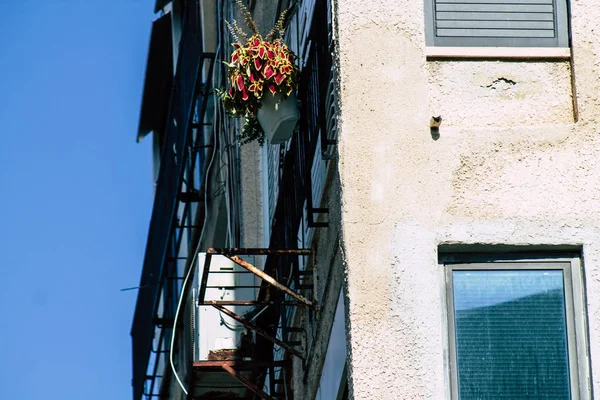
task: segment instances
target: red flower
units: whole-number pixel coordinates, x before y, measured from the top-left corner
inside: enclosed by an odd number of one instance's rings
[[[275,81],[277,85],[280,85],[285,78],[285,76],[280,73],[277,73],[276,78],[275,76]]]
[[[255,115],[268,91],[274,96],[279,92],[283,95],[292,93],[297,85],[298,69],[294,63],[296,58],[279,38],[271,42],[265,42],[260,35],[256,34],[242,44],[238,43],[233,44],[233,50],[230,59],[230,64],[226,63],[228,70],[228,77],[230,85],[227,91],[219,92],[220,96],[224,102],[227,111],[230,115],[241,116]]]
[[[255,96],[259,97],[259,94],[262,90],[262,84],[257,82],[258,83],[254,83],[249,86],[248,90],[254,93],[255,95]]]
[[[275,73],[269,64],[263,69],[262,73],[265,79],[270,79]]]

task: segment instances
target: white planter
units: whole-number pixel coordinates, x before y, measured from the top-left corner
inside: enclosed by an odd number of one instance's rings
[[[286,141],[290,138],[300,117],[295,92],[283,100],[282,95],[278,93],[274,96],[268,91],[262,96],[262,106],[258,111],[257,118],[266,136],[271,144],[279,144]]]

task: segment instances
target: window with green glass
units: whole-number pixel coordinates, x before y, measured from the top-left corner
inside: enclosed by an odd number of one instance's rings
[[[581,390],[579,358],[581,354],[585,354],[585,345],[578,343],[573,288],[573,268],[571,260],[510,260],[493,260],[489,262],[444,262],[447,294],[451,383],[453,398],[463,400],[508,399],[587,399],[586,390]]]

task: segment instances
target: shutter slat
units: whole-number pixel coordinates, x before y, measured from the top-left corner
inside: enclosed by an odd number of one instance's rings
[[[477,40],[484,43],[488,40],[499,40],[503,41],[520,40],[525,44],[538,40],[552,40],[556,38],[556,19],[554,7],[554,0],[434,0],[434,14],[435,18],[434,33],[436,38],[455,38],[472,43]]]
[[[554,37],[554,30],[527,30],[505,29],[437,29],[437,35],[443,37],[505,37],[528,38],[550,38]]]
[[[479,4],[444,4],[437,2],[436,7],[436,11],[480,12],[501,12],[524,13],[553,13],[553,5],[535,4],[536,5],[528,4]]]
[[[436,17],[438,21],[443,20],[466,20],[489,21],[553,21],[554,17],[552,13],[526,13],[522,14],[514,13],[487,13],[467,12],[469,13],[461,12],[437,12]]]
[[[538,21],[534,22],[530,21],[489,21],[467,20],[449,20],[447,21],[441,20],[437,22],[437,28],[461,28],[490,29],[505,29],[528,30],[534,29],[545,30],[553,30],[555,24],[551,21]]]

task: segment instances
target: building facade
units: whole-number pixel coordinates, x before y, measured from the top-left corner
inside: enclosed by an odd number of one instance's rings
[[[229,118],[212,90],[227,86],[223,64],[231,52],[231,38],[223,21],[243,20],[234,1],[158,0],[151,38],[138,138],[151,134],[154,145],[156,194],[132,330],[134,399],[524,399],[592,399],[600,387],[600,152],[599,129],[600,35],[594,27],[600,12],[594,0],[460,0],[300,1],[286,33],[286,42],[298,56],[300,120],[291,139],[281,145],[238,144],[239,121]],[[257,0],[247,3],[261,32],[268,32],[290,2]]]

